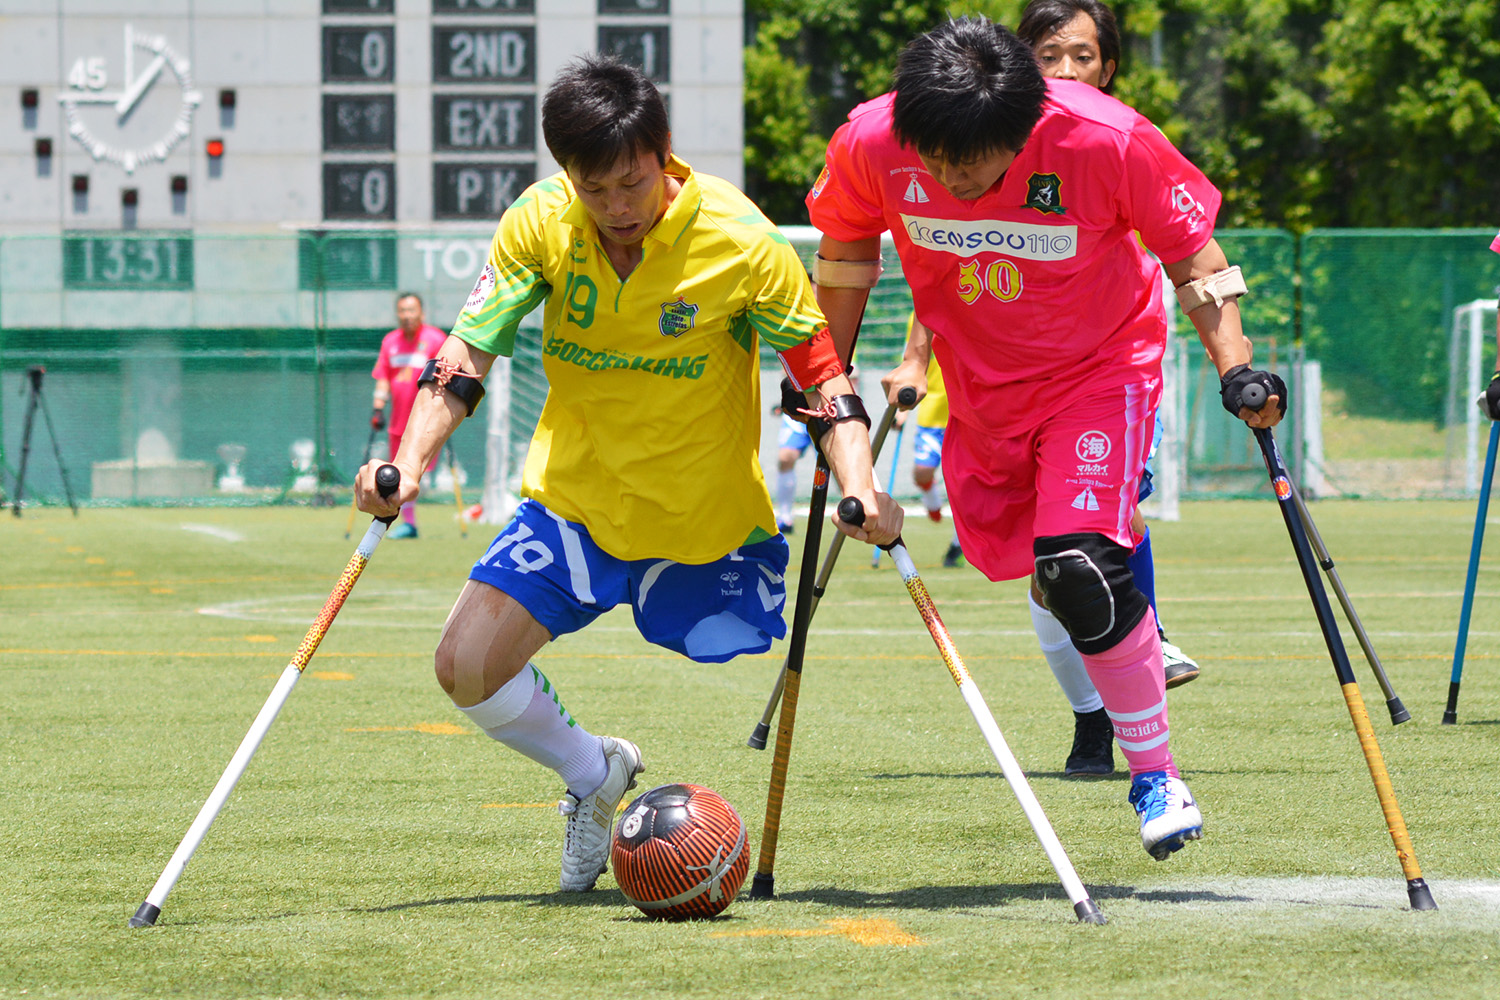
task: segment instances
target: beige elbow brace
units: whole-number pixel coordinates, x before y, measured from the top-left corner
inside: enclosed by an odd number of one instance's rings
[[[1239,266],[1233,266],[1187,283],[1176,289],[1176,295],[1184,312],[1188,313],[1211,302],[1220,308],[1226,300],[1245,295],[1248,291]]]
[[[811,269],[811,278],[814,283],[823,287],[856,288],[868,289],[874,287],[883,271],[880,259],[864,261],[827,260],[816,254]]]

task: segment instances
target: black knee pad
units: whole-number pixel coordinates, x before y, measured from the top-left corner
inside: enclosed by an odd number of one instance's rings
[[[1135,585],[1127,561],[1129,551],[1096,532],[1039,537],[1034,541],[1035,577],[1045,604],[1068,633],[1077,649],[1088,654],[1100,653],[1114,647],[1140,623],[1150,603]]]

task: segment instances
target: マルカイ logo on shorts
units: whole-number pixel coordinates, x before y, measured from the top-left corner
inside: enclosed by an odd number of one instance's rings
[[[1045,214],[1065,215],[1067,210],[1060,202],[1061,179],[1056,173],[1033,173],[1028,180],[1028,194],[1024,206],[1035,209]]]
[[[659,322],[659,330],[663,336],[677,337],[693,328],[696,315],[700,309],[699,305],[686,303],[680,295],[675,301],[662,304]]]
[[[1099,463],[1108,457],[1112,449],[1112,445],[1108,436],[1096,430],[1089,430],[1080,435],[1075,445],[1075,452],[1079,461],[1087,463]]]

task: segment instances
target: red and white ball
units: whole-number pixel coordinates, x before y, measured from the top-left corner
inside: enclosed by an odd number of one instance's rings
[[[673,784],[654,787],[631,802],[618,822],[610,857],[615,880],[627,899],[650,917],[671,920],[712,917],[723,911],[735,897],[747,874],[749,862],[744,823],[731,805],[714,791],[694,784]]]

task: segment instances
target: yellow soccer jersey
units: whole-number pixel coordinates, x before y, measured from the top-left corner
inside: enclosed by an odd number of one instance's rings
[[[694,172],[674,156],[666,171],[682,181],[681,191],[644,240],[643,260],[625,280],[618,277],[599,242],[598,230],[563,172],[532,185],[504,212],[487,264],[452,333],[485,352],[509,356],[520,319],[544,301],[544,368],[550,387],[524,468],[522,492],[562,517],[585,525],[600,548],[620,559],[664,558],[687,563],[712,562],[745,543],[774,535],[775,519],[759,461],[760,414],[758,336],[780,352],[806,342],[826,325],[798,255],[753,203],[726,181]]]
[[[942,374],[934,353],[930,357],[927,373],[927,392],[917,409],[916,417],[918,427],[945,428],[949,418],[949,406]]]

